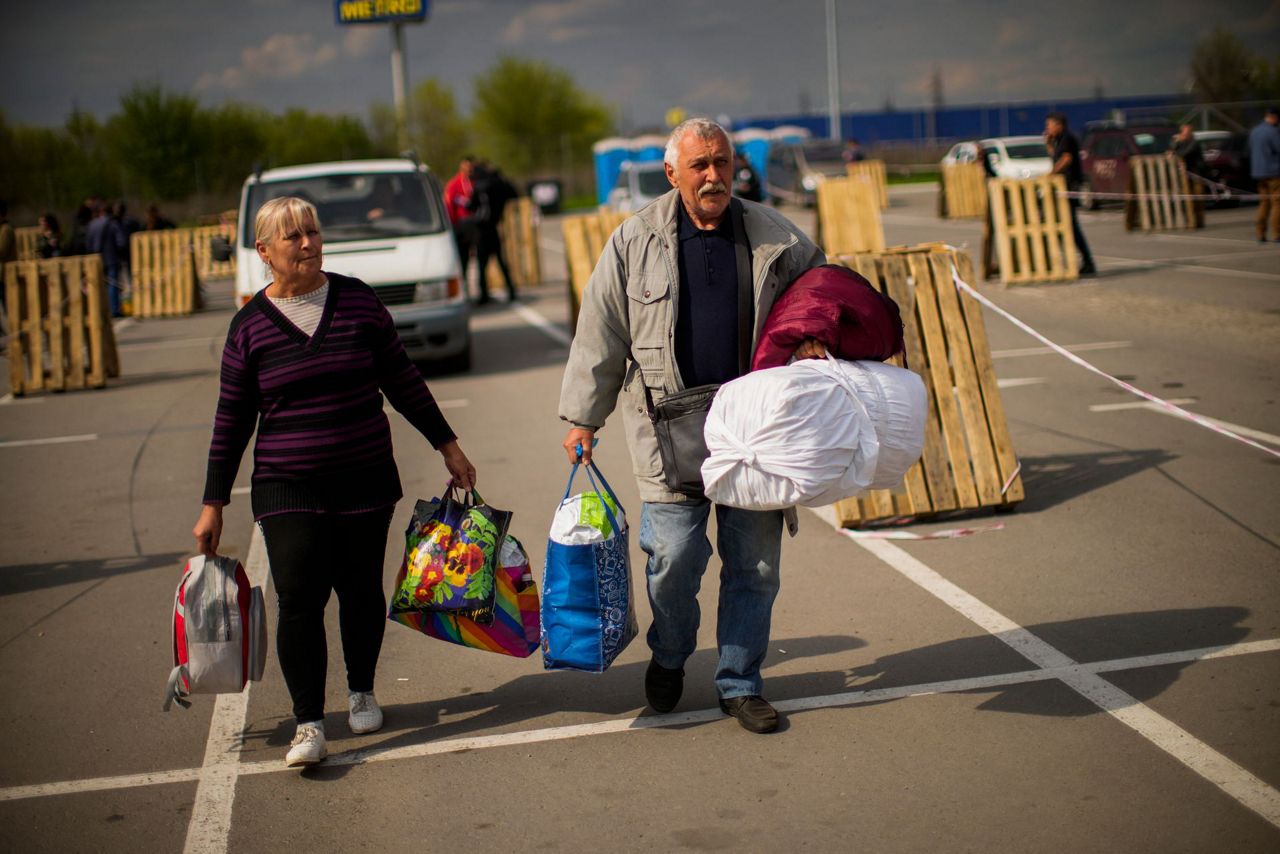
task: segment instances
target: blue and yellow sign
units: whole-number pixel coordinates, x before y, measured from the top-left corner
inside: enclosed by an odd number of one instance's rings
[[[426,20],[428,8],[428,0],[335,0],[335,11],[336,21],[338,25],[398,22],[421,22]]]

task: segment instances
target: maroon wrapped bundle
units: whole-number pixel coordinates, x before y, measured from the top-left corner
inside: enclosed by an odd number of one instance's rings
[[[878,291],[856,272],[840,266],[824,265],[810,269],[796,279],[775,302],[763,327],[752,364],[752,370],[785,365],[799,345],[808,337],[821,341],[835,357],[844,360],[868,360],[884,361],[903,350],[903,327],[898,306],[892,299]]]

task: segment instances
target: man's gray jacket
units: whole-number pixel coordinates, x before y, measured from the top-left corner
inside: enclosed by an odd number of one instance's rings
[[[673,347],[679,289],[677,219],[678,191],[673,189],[628,219],[611,235],[586,287],[562,387],[559,417],[579,426],[600,429],[617,404],[621,406],[641,498],[645,502],[678,502],[687,498],[665,488],[655,432],[647,415],[644,388],[647,384],[655,401],[684,387],[676,365]],[[742,200],[744,225],[750,246],[755,309],[752,352],[775,299],[799,274],[826,261],[824,254],[789,221],[765,205]]]

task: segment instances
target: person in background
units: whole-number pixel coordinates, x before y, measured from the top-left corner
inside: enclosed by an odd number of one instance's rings
[[[1201,145],[1195,136],[1193,126],[1188,123],[1183,123],[1173,141],[1172,150],[1184,163],[1188,174],[1204,178],[1206,163]],[[1192,179],[1192,185],[1200,186],[1201,182]]]
[[[72,230],[66,246],[66,254],[72,256],[88,254],[88,233],[93,217],[93,205],[90,200],[86,200],[77,210],[74,216]]]
[[[87,235],[87,249],[89,253],[101,255],[104,275],[106,281],[111,317],[123,317],[120,276],[125,244],[123,232],[117,220],[108,214],[107,206],[100,201],[96,201],[93,218],[89,225]]]
[[[174,229],[176,227],[174,223],[162,215],[156,205],[152,204],[148,208],[145,215],[144,230],[150,231]]]
[[[489,301],[487,270],[490,258],[496,260],[506,285],[509,301],[515,301],[517,297],[514,283],[504,255],[500,230],[503,215],[508,202],[516,197],[515,189],[497,167],[484,163],[477,163],[473,172],[474,209],[476,228],[476,246],[480,296],[478,303],[483,304]]]
[[[4,265],[9,262],[17,260],[17,249],[15,232],[8,220],[8,205],[6,201],[0,199],[0,309],[4,309],[5,301],[4,293],[6,289],[3,281]],[[7,330],[7,312],[0,310],[0,323]]]
[[[1268,107],[1263,120],[1251,130],[1248,139],[1251,175],[1255,179],[1259,196],[1259,205],[1255,221],[1256,240],[1266,243],[1267,239],[1268,218],[1274,241],[1280,242],[1280,111],[1275,107]]]
[[[131,239],[133,234],[142,230],[142,226],[138,219],[128,214],[125,202],[121,200],[112,205],[112,216],[118,225],[121,233],[123,243],[121,261],[119,273],[119,281],[122,294],[131,292],[132,279],[131,256]]]
[[[742,153],[736,152],[734,158],[733,194],[738,197],[753,202],[763,202],[763,194],[759,179],[753,167]]]
[[[40,258],[45,259],[59,257],[63,254],[63,236],[59,221],[54,213],[46,212],[39,217],[38,224],[40,230],[37,241],[37,253]]]
[[[1059,174],[1064,176],[1068,191],[1075,192],[1081,185],[1083,178],[1079,142],[1069,130],[1066,115],[1060,112],[1053,112],[1046,117],[1045,128],[1046,145],[1052,162],[1051,174]],[[1079,204],[1076,198],[1072,197],[1068,200],[1074,239],[1081,258],[1080,276],[1096,276],[1096,268],[1087,242],[1078,221],[1077,210]]]
[[[383,714],[374,696],[374,680],[388,611],[382,585],[387,534],[394,507],[402,493],[383,396],[440,453],[454,485],[471,491],[477,475],[419,372],[407,357],[391,316],[370,287],[359,280],[324,271],[319,220],[314,205],[298,197],[281,197],[264,203],[254,219],[255,247],[272,280],[232,318],[223,351],[220,390],[208,460],[203,506],[193,532],[200,554],[215,556],[240,459],[257,428],[250,501],[255,521],[260,525],[278,600],[277,651],[298,726],[285,765],[302,766],[318,763],[328,754],[323,722],[327,656],[324,614],[331,592],[336,591],[348,689],[349,727],[353,733],[372,733],[383,726]]]
[[[476,159],[468,154],[462,158],[457,172],[446,184],[444,190],[444,199],[448,215],[454,231],[456,245],[461,265],[461,273],[464,290],[467,286],[467,271],[476,242],[477,230],[473,206],[475,202],[472,176]],[[482,292],[481,296],[486,298],[480,301],[487,301],[487,294]]]
[[[855,138],[846,140],[844,149],[842,153],[843,160],[848,163],[864,161],[866,157],[865,153],[861,150],[860,141]]]
[[[767,654],[773,603],[778,592],[783,521],[795,522],[794,511],[754,511],[713,504],[702,495],[672,491],[662,474],[656,428],[647,414],[649,396],[660,399],[682,389],[725,382],[743,374],[755,341],[741,341],[739,330],[758,329],[778,293],[803,272],[826,261],[823,253],[793,224],[767,206],[732,198],[733,148],[727,133],[716,123],[700,117],[683,122],[671,132],[665,151],[665,170],[672,189],[626,220],[611,236],[587,286],[562,385],[559,413],[571,426],[562,445],[571,461],[590,462],[593,437],[616,407],[623,415],[643,506],[638,543],[648,556],[646,575],[654,618],[647,635],[652,654],[643,685],[648,706],[662,714],[674,709],[682,694],[685,662],[696,649],[700,615],[698,593],[712,550],[706,534],[713,508],[717,523],[717,550],[722,564],[716,633],[720,659],[714,679],[722,710],[750,732],[769,733],[778,727],[778,712],[764,699],[761,668]],[[752,287],[752,318],[739,316],[739,288]],[[739,252],[750,269],[740,269]]]

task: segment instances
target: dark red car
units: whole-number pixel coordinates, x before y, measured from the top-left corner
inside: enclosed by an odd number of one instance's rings
[[[1097,122],[1088,124],[1082,144],[1082,166],[1084,174],[1080,203],[1084,209],[1093,210],[1099,203],[1112,200],[1095,198],[1092,194],[1122,194],[1129,191],[1130,171],[1127,159],[1134,155],[1162,154],[1170,149],[1178,128],[1171,123],[1149,123],[1124,125],[1112,122]]]

